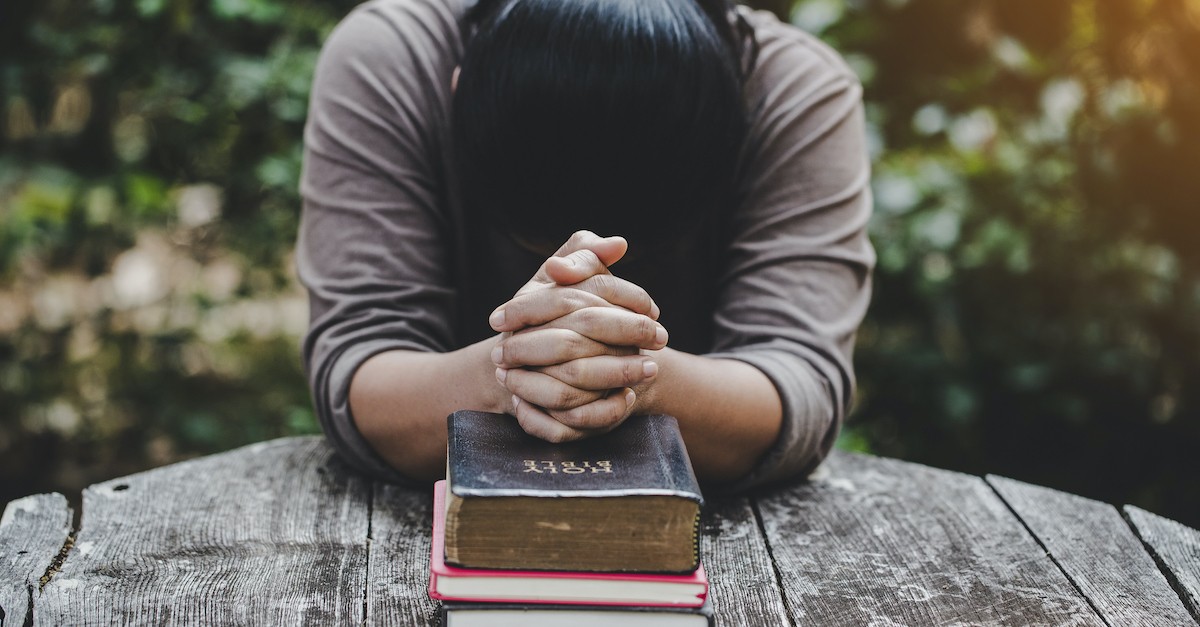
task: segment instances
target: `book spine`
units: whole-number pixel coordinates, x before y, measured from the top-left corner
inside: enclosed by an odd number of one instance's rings
[[[661,429],[659,421],[653,420],[651,425],[655,435],[660,444],[660,448],[663,454],[660,458],[660,468],[666,484],[676,491],[690,490],[692,486],[680,485],[677,481],[677,473],[671,471],[671,460],[679,456],[687,460],[686,446],[682,440],[681,433],[678,428],[672,429]],[[693,564],[698,566],[700,562],[700,538],[701,514],[698,510],[693,522],[692,543]],[[697,483],[690,463],[684,465],[693,485]],[[668,419],[677,424],[677,419],[670,417]]]
[[[701,535],[700,531],[701,523],[701,512],[697,511],[694,521],[692,541],[693,549],[693,563],[698,567],[700,563],[700,539]]]

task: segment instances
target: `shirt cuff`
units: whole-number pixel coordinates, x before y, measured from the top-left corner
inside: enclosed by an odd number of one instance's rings
[[[331,359],[333,365],[327,369],[327,377],[313,389],[325,392],[315,399],[318,416],[327,439],[344,460],[360,471],[381,480],[411,487],[425,487],[420,483],[405,476],[390,466],[374,449],[357,428],[350,408],[349,397],[350,384],[359,367],[370,358],[380,353],[392,350],[408,350],[428,352],[427,348],[412,342],[393,339],[378,339],[354,344]]]

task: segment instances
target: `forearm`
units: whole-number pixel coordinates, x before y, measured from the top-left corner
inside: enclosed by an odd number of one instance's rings
[[[635,390],[639,393],[635,413],[660,413],[672,415],[679,420],[681,431],[697,474],[701,479],[724,483],[735,481],[750,472],[761,457],[774,443],[779,434],[782,422],[782,404],[777,390],[769,378],[754,366],[736,360],[707,358],[666,348],[652,353],[660,368],[656,381]]]
[[[491,338],[449,353],[430,353],[398,350],[381,353],[364,362],[355,374],[350,386],[350,406],[356,425],[360,432],[382,458],[404,475],[419,479],[436,479],[444,473],[446,448],[446,416],[460,408],[504,413],[511,409],[510,394],[496,380],[490,354],[496,338]]]

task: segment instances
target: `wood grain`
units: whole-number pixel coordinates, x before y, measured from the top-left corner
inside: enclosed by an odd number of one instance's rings
[[[702,518],[702,551],[718,625],[955,624],[1089,625],[1108,624],[1175,624],[1200,615],[1200,532],[1133,507],[1124,511],[1155,563],[1150,565],[1111,508],[1085,499],[994,477],[995,492],[982,479],[893,460],[837,452],[811,481],[744,497],[712,499]],[[426,596],[432,498],[430,492],[373,484],[347,470],[321,438],[289,437],[100,484],[85,490],[82,526],[59,571],[37,595],[37,582],[70,535],[70,513],[61,495],[43,495],[12,502],[0,522],[0,607],[4,608],[3,626],[33,624],[355,624],[436,625],[437,605]],[[1037,535],[1056,561],[1042,549],[1025,525]],[[1173,591],[1153,574],[1164,571]]]
[[[710,598],[713,605],[716,625],[729,627],[787,625],[788,618],[774,568],[758,523],[748,499],[744,498],[709,500],[702,515],[701,532],[701,559],[710,582]]]
[[[1151,552],[1159,566],[1164,570],[1173,587],[1192,614],[1194,620],[1200,623],[1200,531],[1133,506],[1126,505],[1124,512],[1142,540]]]
[[[335,458],[332,449],[320,438],[284,438],[95,485],[84,491],[81,529],[60,573],[51,580],[35,604],[34,624],[108,625],[113,624],[313,624],[360,623],[363,617],[363,592],[366,578],[369,482],[353,474]]]
[[[947,625],[951,624],[1102,625],[1102,620],[981,478],[893,460],[836,452],[810,482],[779,490],[758,499],[768,544],[780,572],[786,603],[795,624]]]
[[[1110,625],[1121,625],[1155,627],[1166,624],[1186,624],[1191,621],[1191,616],[1138,538],[1114,506],[1078,496],[997,476],[988,476],[987,480],[1038,539],[1069,578]]]
[[[391,485],[376,484],[372,504],[371,538],[366,601],[367,624],[374,625],[420,626],[437,624],[438,605],[428,597],[428,586],[431,544],[432,492],[413,490]]]
[[[40,585],[39,581],[49,568],[62,549],[71,532],[72,513],[64,496],[57,494],[38,494],[9,502],[0,519],[0,627],[24,625],[29,617],[32,599]]]

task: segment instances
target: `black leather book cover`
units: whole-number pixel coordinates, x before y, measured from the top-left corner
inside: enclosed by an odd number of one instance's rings
[[[663,415],[635,416],[607,434],[570,443],[553,444],[526,434],[512,416],[474,411],[457,411],[449,417],[448,474],[452,493],[461,498],[507,496],[556,497],[611,497],[631,495],[653,495],[676,496],[702,503],[701,493],[675,418]]]

